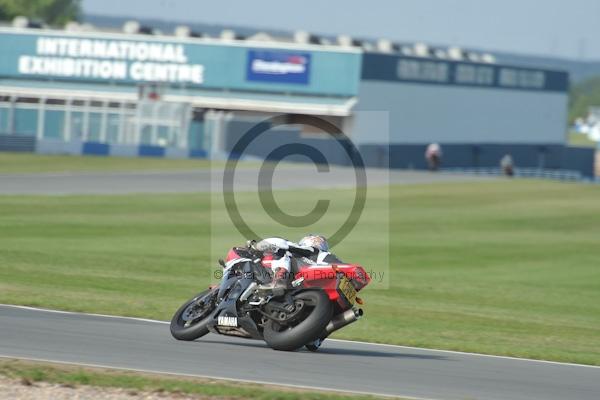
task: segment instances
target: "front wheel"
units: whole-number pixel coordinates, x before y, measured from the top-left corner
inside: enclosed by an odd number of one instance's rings
[[[218,289],[209,289],[198,294],[193,298],[182,305],[173,316],[170,325],[170,330],[173,337],[178,340],[188,341],[192,341],[205,335],[209,332],[207,325],[210,320],[209,317],[215,307],[215,301]]]
[[[290,322],[284,321],[281,322],[270,319],[265,325],[263,333],[264,339],[270,347],[276,350],[291,351],[295,350],[318,338],[332,318],[333,308],[328,296],[323,290],[317,289],[310,289],[298,293],[293,296],[297,312],[301,314],[296,316]]]

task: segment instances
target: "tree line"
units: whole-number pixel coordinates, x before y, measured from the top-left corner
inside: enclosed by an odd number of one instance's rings
[[[0,20],[11,20],[17,16],[23,16],[55,26],[64,26],[68,21],[76,20],[80,17],[81,9],[81,0],[0,0]]]

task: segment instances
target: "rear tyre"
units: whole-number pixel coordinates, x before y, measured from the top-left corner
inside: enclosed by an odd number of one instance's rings
[[[269,346],[275,350],[292,351],[302,347],[318,338],[332,318],[333,308],[328,296],[322,289],[311,289],[300,292],[293,296],[294,300],[303,302],[303,314],[298,323],[291,326],[284,325],[270,319],[265,325],[263,333],[264,339]]]
[[[214,307],[214,303],[211,298],[217,295],[217,291],[209,289],[198,294],[192,299],[183,304],[177,311],[172,318],[170,325],[170,331],[173,337],[178,340],[188,341],[192,341],[205,335],[209,332],[207,326]],[[198,300],[203,301],[204,305],[199,304]]]

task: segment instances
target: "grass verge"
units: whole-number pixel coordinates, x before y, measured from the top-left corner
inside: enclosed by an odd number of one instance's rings
[[[350,399],[355,400],[378,399],[373,396],[359,396],[339,394],[273,386],[241,383],[210,379],[167,376],[158,374],[129,372],[106,369],[55,364],[6,359],[0,358],[0,375],[21,380],[25,384],[43,381],[75,387],[82,385],[87,385],[99,387],[114,387],[128,389],[135,393],[144,392],[154,392],[166,394],[181,394],[207,396],[211,398],[279,400],[300,400],[304,399],[321,400],[339,400]]]
[[[385,188],[371,188],[366,214],[349,238],[334,249],[340,257],[372,267],[384,267],[389,260],[389,288],[366,288],[364,319],[334,334],[339,338],[600,365],[600,245],[600,190],[598,186],[520,180],[485,182],[395,186],[389,200]],[[228,219],[211,208],[212,194],[181,195],[70,196],[58,197],[30,196],[0,196],[0,302],[78,311],[135,316],[167,320],[180,304],[209,283],[211,267],[237,239]],[[288,212],[313,209],[315,199],[304,192],[288,191],[276,193],[279,206]],[[256,194],[246,193],[237,197],[239,209],[247,211],[261,208]],[[251,211],[248,219],[260,233],[273,229],[267,219]],[[352,202],[354,191],[339,190],[334,193],[343,204]],[[333,207],[327,223],[339,223],[347,216]],[[297,238],[298,232],[288,229],[270,233]],[[391,230],[381,229],[377,222],[389,217]],[[384,243],[389,242],[390,254],[381,250]],[[328,232],[326,225],[314,230]],[[209,248],[218,248],[222,251],[213,254]]]
[[[31,153],[20,153],[0,152],[0,173],[30,173],[53,172],[83,172],[130,171],[159,170],[188,170],[208,168],[211,166],[211,161],[203,159],[178,159],[127,157],[84,156],[64,155],[43,155]]]
[[[581,147],[586,147],[597,148],[599,144],[590,139],[589,139],[587,135],[576,132],[568,132],[568,142],[570,146]]]

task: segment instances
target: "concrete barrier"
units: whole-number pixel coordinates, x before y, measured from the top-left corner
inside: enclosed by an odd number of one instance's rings
[[[71,155],[82,155],[82,142],[78,141],[73,141],[67,142],[57,139],[37,139],[36,145],[35,152],[40,154]]]
[[[188,149],[174,148],[166,148],[165,151],[164,155],[166,158],[173,159],[182,159],[189,158],[190,156],[189,151]]]
[[[165,155],[165,148],[163,147],[147,145],[142,145],[138,147],[138,156],[143,157],[164,157]]]
[[[111,156],[124,157],[137,157],[138,155],[138,146],[132,145],[111,145],[110,147],[110,151],[109,155]]]

